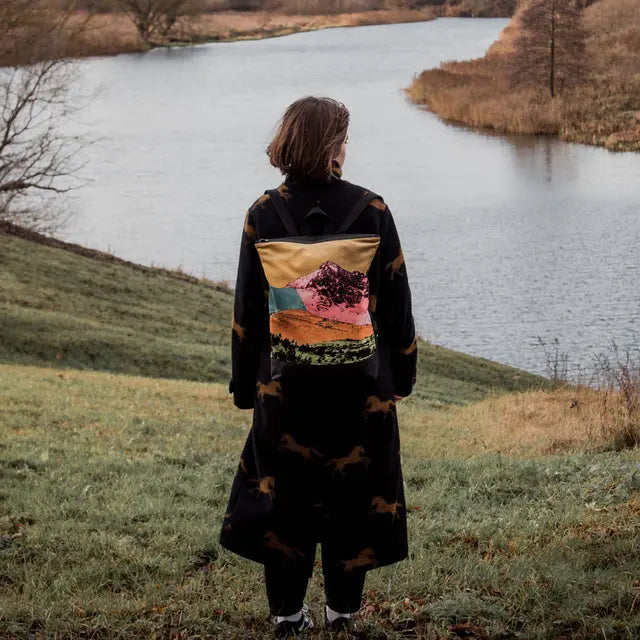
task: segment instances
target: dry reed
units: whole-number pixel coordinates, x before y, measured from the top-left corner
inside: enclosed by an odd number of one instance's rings
[[[517,14],[483,58],[462,62],[445,62],[439,68],[422,72],[407,90],[412,101],[425,105],[446,120],[478,127],[490,128],[502,133],[557,135],[566,140],[604,146],[611,150],[640,151],[640,23],[637,19],[640,9],[640,0],[602,0],[585,9],[585,26],[587,30],[587,58],[590,64],[590,73],[584,84],[553,99],[542,88],[538,91],[513,88],[508,81],[508,62],[513,42],[518,32]]]
[[[457,454],[465,456],[491,452],[525,457],[576,452],[598,452],[631,448],[640,444],[640,413],[636,409],[629,415],[625,393],[613,387],[598,389],[580,385],[574,387],[566,386],[552,391],[544,390],[496,395],[470,405],[451,409],[424,410],[409,403],[400,407],[405,431],[403,435],[405,446],[421,455],[439,457],[451,451],[451,439],[455,433]]]

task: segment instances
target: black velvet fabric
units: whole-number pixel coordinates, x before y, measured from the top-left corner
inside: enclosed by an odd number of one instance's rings
[[[407,272],[394,220],[382,197],[372,201],[348,231],[353,234],[379,234],[381,243],[368,274],[372,315],[378,331],[379,378],[341,377],[270,380],[268,288],[254,244],[257,239],[287,236],[268,196],[262,196],[249,208],[243,228],[235,296],[232,341],[232,379],[230,386],[236,407],[253,410],[253,423],[240,457],[220,535],[222,546],[251,560],[270,565],[308,566],[307,550],[320,541],[335,569],[351,575],[402,560],[407,556],[406,519],[395,396],[409,396],[415,381],[417,351]],[[366,190],[334,174],[327,182],[287,179],[278,189],[299,226],[310,208],[318,205],[337,225]]]
[[[265,583],[271,615],[286,616],[293,615],[300,611],[303,605],[309,578],[312,572],[315,554],[315,543],[311,542],[302,551],[305,557],[306,563],[288,563],[268,564],[264,566]],[[322,545],[322,563],[325,595],[328,606],[336,612],[345,613],[353,613],[360,610],[366,572],[364,568],[347,573],[343,572],[338,559],[332,557],[330,547]]]

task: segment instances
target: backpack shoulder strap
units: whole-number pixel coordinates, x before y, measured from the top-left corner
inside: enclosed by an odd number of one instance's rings
[[[294,219],[285,204],[284,200],[276,188],[275,189],[264,192],[269,195],[273,203],[277,213],[288,234],[292,236],[298,236],[300,233]]]
[[[340,234],[345,233],[356,220],[373,199],[381,198],[380,196],[372,192],[366,192],[356,203],[348,213],[335,233]]]

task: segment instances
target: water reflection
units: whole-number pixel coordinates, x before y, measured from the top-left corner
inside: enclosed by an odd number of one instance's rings
[[[581,167],[583,154],[580,148],[576,149],[577,145],[564,142],[548,136],[518,136],[509,138],[509,148],[512,152],[514,176],[520,183],[525,183],[529,189],[532,183],[544,183],[548,185],[560,185],[565,188],[578,181],[578,173]]]

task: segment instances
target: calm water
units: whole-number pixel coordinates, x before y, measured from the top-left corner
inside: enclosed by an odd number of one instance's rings
[[[575,360],[585,362],[614,339],[622,346],[633,345],[640,307],[640,155],[615,155],[604,150],[543,139],[492,136],[442,124],[437,117],[408,103],[402,92],[417,71],[446,60],[481,56],[507,22],[503,20],[442,19],[428,23],[329,30],[255,42],[226,43],[93,60],[83,63],[86,91],[101,88],[86,117],[100,143],[90,148],[87,172],[94,182],[76,194],[77,215],[65,238],[142,263],[182,268],[194,274],[233,283],[242,222],[247,207],[263,190],[279,184],[279,174],[269,166],[264,151],[279,116],[290,102],[304,94],[329,95],[345,102],[353,113],[345,178],[382,193],[394,213],[403,241],[414,295],[415,315],[421,335],[440,344],[532,370],[543,370],[544,358],[535,338],[558,339]]]

